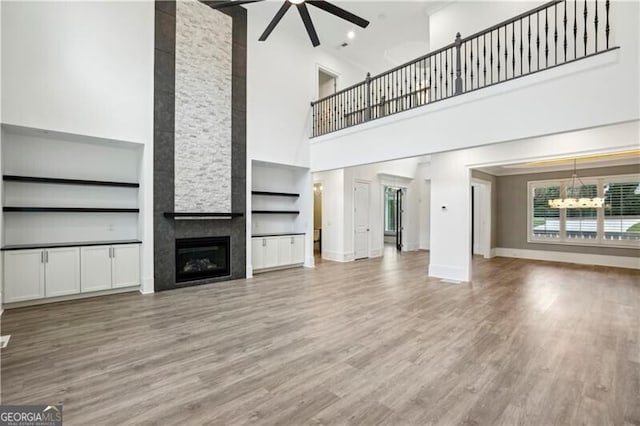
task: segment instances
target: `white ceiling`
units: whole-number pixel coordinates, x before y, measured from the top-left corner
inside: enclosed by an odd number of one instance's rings
[[[331,1],[336,5],[370,21],[370,25],[365,30],[310,5],[308,7],[321,42],[319,49],[323,49],[347,61],[354,63],[375,74],[428,53],[428,16],[455,0],[389,1],[351,0],[347,1]],[[285,32],[290,36],[304,38],[311,50],[313,48],[297,10],[291,8],[275,30]],[[245,6],[252,18],[262,21],[265,28],[282,4],[282,0],[268,0],[262,3],[250,4]],[[351,30],[355,31],[356,37],[350,41],[346,35]],[[345,42],[349,43],[348,47],[340,47]]]

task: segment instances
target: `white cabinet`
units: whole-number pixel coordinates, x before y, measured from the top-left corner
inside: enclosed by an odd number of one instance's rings
[[[112,287],[117,288],[136,286],[140,284],[140,258],[138,245],[119,245],[112,248],[112,261],[111,265]]]
[[[140,280],[139,263],[139,245],[116,245],[114,246],[101,246],[83,247],[81,256],[82,288],[83,293],[110,289],[115,288],[130,287],[139,285]]]
[[[56,297],[80,293],[80,255],[79,248],[75,247],[69,247],[69,248],[45,249],[45,297]]]
[[[279,236],[252,237],[252,266],[254,271],[265,269],[275,268],[298,265],[304,263],[304,247],[305,235],[283,235]]]
[[[4,284],[3,301],[7,303],[23,301],[41,298],[45,296],[45,290],[44,286],[45,282],[44,251],[40,249],[36,250],[26,250],[8,251],[4,253]]]
[[[4,256],[4,302],[8,303],[25,301],[48,297],[56,297],[80,293],[80,253],[77,247],[68,248],[44,249],[5,251]]]
[[[106,290],[111,288],[111,246],[91,246],[81,248],[81,289],[82,293],[97,291]]]

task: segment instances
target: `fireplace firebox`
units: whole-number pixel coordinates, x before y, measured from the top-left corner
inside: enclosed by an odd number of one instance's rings
[[[230,237],[211,237],[209,238],[198,238],[180,239],[176,240],[176,281],[180,283],[210,278],[230,276]]]

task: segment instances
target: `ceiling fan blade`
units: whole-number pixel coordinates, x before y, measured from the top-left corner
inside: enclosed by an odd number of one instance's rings
[[[247,4],[264,1],[265,0],[238,0],[232,1],[210,0],[202,0],[200,1],[215,10]]]
[[[303,21],[306,29],[314,47],[317,47],[320,43],[318,36],[312,21],[305,3],[301,3],[296,5]]]
[[[370,22],[358,16],[339,7],[325,1],[319,0],[307,0],[306,2],[325,11],[345,20],[350,22],[360,27],[365,28],[369,25]]]
[[[287,0],[283,4],[267,27],[262,35],[260,36],[259,41],[265,41],[269,36],[286,13],[291,5],[291,3]]]

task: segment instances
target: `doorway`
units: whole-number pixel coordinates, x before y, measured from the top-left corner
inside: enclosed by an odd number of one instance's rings
[[[472,255],[479,255],[489,258],[491,254],[491,182],[473,179],[471,187],[471,251]]]
[[[370,232],[369,213],[369,197],[370,183],[362,181],[354,181],[354,260],[369,258],[369,236]]]
[[[322,206],[323,186],[321,182],[316,182],[318,183],[314,183],[313,192],[314,190],[314,220],[313,243],[314,255],[322,255]]]
[[[384,245],[395,245],[396,251],[402,251],[403,247],[403,209],[404,189],[391,186],[385,186],[384,189]]]
[[[337,75],[331,73],[321,68],[318,68],[318,99],[321,99],[331,95],[335,94],[337,90]]]

